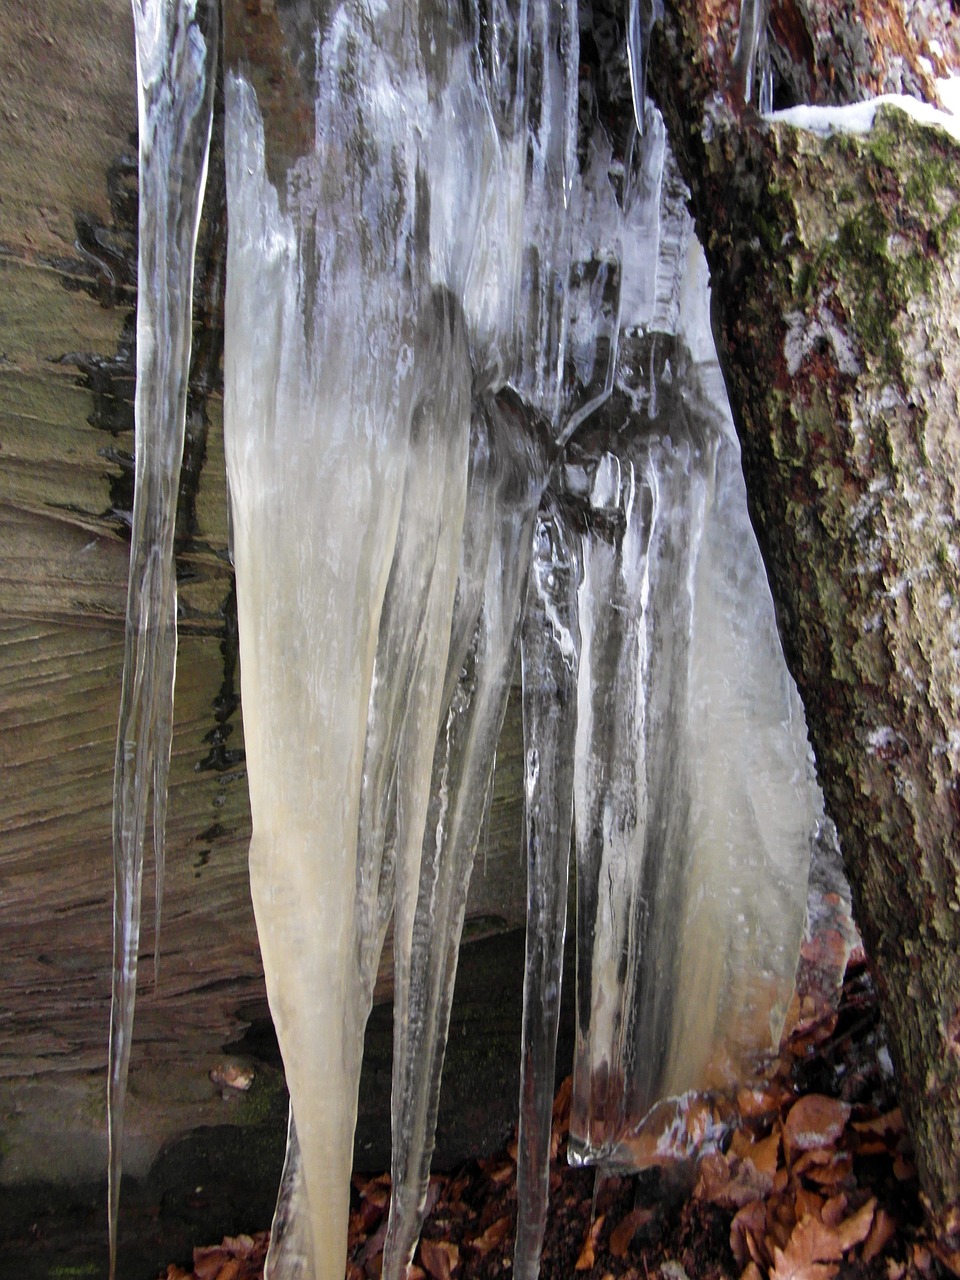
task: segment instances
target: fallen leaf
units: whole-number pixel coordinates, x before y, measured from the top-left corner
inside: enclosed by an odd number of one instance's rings
[[[925,1274],[931,1270],[932,1264],[932,1259],[930,1251],[922,1245],[918,1244],[914,1244],[912,1250],[913,1265],[920,1271]]]
[[[248,1258],[253,1252],[255,1245],[254,1237],[244,1234],[231,1237],[224,1237],[222,1247],[237,1257]]]
[[[853,1167],[852,1157],[844,1153],[833,1152],[830,1159],[824,1163],[811,1165],[804,1173],[804,1177],[825,1189],[834,1189],[847,1183],[851,1178]]]
[[[904,1123],[901,1109],[897,1107],[892,1110],[869,1120],[852,1122],[851,1127],[858,1133],[876,1135],[898,1135],[904,1131]]]
[[[863,1255],[864,1261],[869,1262],[881,1254],[887,1245],[896,1234],[896,1224],[891,1215],[881,1208],[876,1213],[869,1233],[864,1243]]]
[[[780,1092],[775,1092],[771,1089],[751,1088],[739,1090],[736,1098],[738,1110],[744,1119],[753,1120],[763,1119],[776,1115],[779,1109],[782,1098]]]
[[[209,1246],[194,1249],[193,1254],[194,1274],[197,1280],[216,1280],[224,1263],[228,1260],[228,1255],[221,1246]]]
[[[616,1257],[621,1259],[625,1257],[638,1230],[654,1219],[657,1212],[653,1209],[639,1207],[630,1212],[612,1231],[609,1242],[610,1252]]]
[[[844,1193],[840,1193],[827,1200],[824,1204],[820,1215],[822,1219],[828,1226],[835,1227],[843,1220],[847,1209],[847,1198]]]
[[[595,1263],[595,1251],[601,1228],[604,1222],[605,1215],[601,1215],[593,1223],[589,1229],[585,1241],[575,1265],[575,1270],[580,1271],[592,1269]]]
[[[767,1137],[755,1143],[745,1158],[755,1167],[760,1174],[767,1175],[772,1179],[777,1170],[780,1145],[780,1134],[778,1128]]]
[[[754,1254],[756,1238],[764,1233],[766,1228],[766,1210],[762,1200],[758,1199],[739,1208],[732,1221],[730,1231],[730,1247],[740,1267],[745,1267],[752,1256],[758,1262]],[[750,1245],[750,1238],[754,1243],[754,1249]]]
[[[798,1223],[786,1246],[774,1248],[774,1264],[769,1275],[769,1280],[831,1280],[839,1268],[835,1260],[842,1256],[830,1233],[818,1219],[808,1216]]]
[[[759,1268],[755,1262],[750,1261],[741,1274],[740,1280],[763,1280],[763,1276]]]
[[[841,1222],[836,1229],[839,1238],[844,1252],[866,1239],[872,1226],[877,1203],[876,1198],[872,1196],[857,1212]]]
[[[960,1277],[960,1250],[950,1249],[940,1242],[934,1241],[931,1245],[931,1249],[940,1262],[947,1268],[953,1276]]]
[[[784,1123],[784,1142],[788,1153],[807,1151],[830,1146],[836,1143],[842,1135],[850,1113],[850,1107],[841,1101],[818,1094],[809,1094],[800,1098],[791,1108]]]
[[[241,1092],[249,1090],[255,1077],[254,1067],[248,1065],[234,1062],[226,1062],[217,1065],[209,1073],[210,1080],[220,1088],[226,1088]]]
[[[801,1186],[797,1191],[795,1199],[795,1209],[796,1219],[800,1220],[805,1216],[817,1216],[825,1220],[825,1216],[822,1212],[824,1205],[823,1197]]]
[[[469,1242],[469,1247],[477,1252],[480,1256],[484,1256],[502,1243],[508,1231],[510,1224],[510,1217],[504,1216],[494,1222],[479,1236]]]
[[[459,1263],[459,1250],[456,1244],[443,1241],[435,1241],[427,1239],[421,1239],[420,1246],[420,1261],[433,1280],[450,1280]]]

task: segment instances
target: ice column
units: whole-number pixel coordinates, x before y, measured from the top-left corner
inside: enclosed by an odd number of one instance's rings
[[[555,499],[548,496],[538,516],[532,569],[522,641],[525,825],[528,889],[518,1148],[518,1203],[514,1274],[524,1280],[537,1277],[548,1203],[551,1124],[568,890],[568,875],[572,828],[573,758],[570,746],[576,731],[576,691],[580,644],[577,610],[579,575],[577,539]]]
[[[114,782],[113,831],[114,868],[114,952],[108,1090],[110,1274],[114,1275],[126,1091],[136,991],[143,861],[148,797],[153,794],[153,830],[156,865],[156,932],[158,940],[163,885],[166,790],[172,739],[173,688],[176,653],[176,585],[173,549],[191,346],[192,295],[196,238],[207,169],[217,40],[217,0],[134,0],[138,90],[139,160],[139,221],[135,461],[136,475],[126,616],[124,664]]]
[[[237,573],[245,726],[252,815],[251,883],[270,1000],[291,1095],[291,1139],[271,1275],[340,1276],[345,1253],[350,1170],[362,1039],[383,932],[393,901],[394,867],[416,877],[421,843],[455,592],[467,473],[470,382],[462,310],[450,292],[431,280],[431,209],[422,144],[431,105],[403,6],[377,17],[374,38],[366,5],[317,6],[307,32],[285,31],[315,120],[300,154],[281,160],[275,135],[268,138],[256,91],[240,67],[227,80],[227,164],[231,233],[228,264],[225,426]]]
[[[566,490],[580,503],[585,531],[579,607],[581,636],[575,788],[578,880],[578,1020],[570,1146],[572,1160],[632,1169],[662,1158],[684,1158],[711,1138],[709,1112],[697,1102],[736,1084],[774,1048],[792,988],[803,921],[810,850],[821,815],[799,699],[783,662],[769,593],[748,518],[736,442],[709,329],[707,273],[668,151],[658,183],[650,170],[641,183],[651,200],[657,194],[656,263],[625,277],[624,326],[615,389],[600,432],[571,441],[565,473]],[[660,130],[653,120],[645,144],[654,145]]]

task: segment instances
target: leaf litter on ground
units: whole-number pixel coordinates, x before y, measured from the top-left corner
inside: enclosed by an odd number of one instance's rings
[[[838,1006],[824,1010],[809,995],[795,997],[778,1057],[764,1078],[740,1089],[716,1114],[727,1126],[727,1141],[704,1152],[692,1167],[657,1166],[637,1175],[600,1175],[565,1164],[571,1090],[569,1077],[559,1087],[553,1108],[549,1214],[541,1264],[541,1280],[816,1280],[932,1280],[960,1272],[960,1262],[926,1234],[913,1159],[896,1099],[874,993],[861,951],[857,951],[848,965]],[[503,1152],[431,1178],[426,1223],[408,1280],[494,1280],[511,1275],[516,1213],[516,1136]],[[380,1280],[390,1186],[388,1175],[353,1177],[346,1280]],[[262,1280],[268,1233],[226,1238],[221,1245],[195,1249],[192,1266],[171,1264],[162,1280]]]

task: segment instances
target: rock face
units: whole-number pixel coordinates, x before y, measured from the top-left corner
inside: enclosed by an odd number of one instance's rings
[[[823,139],[781,123],[769,125],[736,100],[726,56],[733,47],[732,14],[682,2],[671,6],[651,58],[651,77],[687,179],[712,272],[715,328],[742,445],[750,505],[778,609],[785,651],[803,698],[828,808],[837,823],[861,929],[879,985],[925,1192],[943,1230],[960,1226],[960,872],[957,780],[960,704],[956,676],[960,622],[958,496],[960,313],[959,145],[942,131],[919,126],[895,109],[880,108],[871,133]],[[813,98],[829,102],[838,90],[830,69],[857,54],[850,33],[831,27],[826,58],[813,59],[818,16],[804,16],[809,47],[797,36],[781,60],[807,48]],[[880,38],[890,5],[865,12],[860,42],[878,55],[870,74],[843,84],[859,96],[890,85],[903,49]],[[956,42],[937,45],[945,15],[934,6],[924,38],[960,66]],[[775,90],[789,105],[790,83],[780,74]]]
[[[104,1101],[111,961],[111,793],[121,666],[132,485],[136,190],[136,111],[131,17],[127,0],[64,0],[56,5],[0,14],[0,190],[0,564],[0,927],[5,941],[0,993],[5,1023],[0,1065],[0,1182],[10,1186],[43,1180],[100,1180],[106,1166]],[[186,452],[177,535],[180,629],[160,985],[152,990],[149,885],[132,1067],[127,1170],[144,1175],[163,1142],[205,1125],[253,1123],[264,1102],[209,1079],[238,1055],[274,1079],[247,1030],[267,1015],[247,874],[249,820],[239,704],[234,595],[228,557],[220,388],[224,235],[222,164],[214,158],[201,232]],[[478,874],[468,910],[468,936],[479,938],[522,924],[525,904],[520,842],[519,704],[508,713],[514,745],[501,748],[484,875]],[[366,1108],[385,1117],[390,1075],[372,1070]],[[389,995],[389,957],[384,957],[379,994]]]

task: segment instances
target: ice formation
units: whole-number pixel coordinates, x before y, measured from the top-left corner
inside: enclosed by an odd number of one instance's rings
[[[143,859],[149,795],[153,795],[153,832],[156,867],[156,932],[159,937],[163,882],[166,791],[172,740],[173,691],[177,633],[173,547],[177,497],[184,443],[186,401],[191,342],[192,291],[197,231],[208,160],[217,44],[218,9],[215,0],[134,0],[138,88],[140,182],[136,402],[136,479],[126,617],[125,659],[116,755],[113,824],[114,867],[114,952],[108,1090],[110,1270],[114,1272],[125,1096],[135,1004]]]
[[[543,1227],[571,832],[576,831],[578,987],[571,1150],[576,1160],[630,1168],[687,1153],[704,1134],[685,1123],[692,1100],[731,1085],[774,1044],[792,984],[804,915],[807,861],[820,814],[797,695],[786,673],[745,502],[735,441],[708,325],[706,271],[659,117],[643,95],[643,64],[656,5],[632,2],[626,14],[634,127],[605,128],[580,63],[580,11],[575,0],[284,1],[226,7],[226,153],[229,217],[225,363],[225,436],[239,611],[244,723],[252,816],[251,883],[269,997],[291,1096],[288,1147],[268,1263],[271,1280],[323,1280],[342,1275],[360,1057],[387,922],[395,931],[392,1197],[383,1265],[387,1280],[403,1277],[421,1226],[467,887],[489,799],[496,746],[519,652],[523,685],[528,923],[521,1086],[517,1275],[536,1277]],[[129,633],[155,651],[169,686],[174,641],[169,593],[157,623],[130,612]],[[139,900],[139,845],[121,840],[120,922]],[[114,1027],[125,1072],[134,973],[121,963]],[[141,801],[149,768],[128,773],[124,746],[118,756],[118,814]],[[137,21],[163,17],[183,39],[192,6],[136,0]],[[169,538],[134,556],[131,583],[160,565],[172,585]],[[207,82],[185,74],[176,92],[191,112],[210,100]],[[167,194],[194,222],[203,166],[194,164],[194,188]],[[138,459],[170,426],[138,415]],[[166,702],[145,749],[161,760],[171,717]],[[185,380],[186,354],[170,329],[173,375]],[[136,954],[136,927],[123,924],[118,957]],[[122,1071],[112,1103],[114,1138],[122,1131]],[[160,385],[146,360],[137,401]],[[159,217],[148,226],[157,247],[173,233]],[[141,274],[141,325],[148,318],[149,274]],[[176,484],[156,506],[171,522]]]

